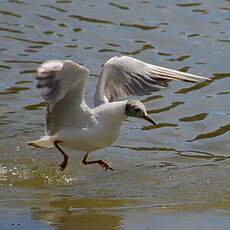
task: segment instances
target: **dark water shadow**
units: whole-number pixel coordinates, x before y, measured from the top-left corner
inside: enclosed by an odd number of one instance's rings
[[[217,129],[214,131],[207,133],[197,135],[194,139],[190,140],[187,140],[187,142],[193,142],[199,140],[213,138],[223,135],[226,133],[228,133],[230,130],[230,124],[226,124],[228,125],[221,126]]]

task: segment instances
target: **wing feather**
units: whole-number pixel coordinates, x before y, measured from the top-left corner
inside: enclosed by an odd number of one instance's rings
[[[198,82],[202,80],[211,80],[208,78],[199,76],[192,74],[169,69],[169,68],[162,67],[146,63],[140,60],[126,56],[120,57],[114,57],[108,60],[103,66],[99,79],[97,86],[94,100],[95,106],[112,101],[116,100],[120,97],[124,97],[132,95],[137,95],[139,96],[148,95],[155,91],[157,91],[168,86],[167,81],[170,80],[181,80],[189,82]]]
[[[89,72],[86,68],[71,61],[50,60],[44,63],[38,68],[36,77],[38,81],[37,86],[39,88],[41,88],[41,95],[48,103],[47,107],[46,120],[46,135],[52,135],[59,131],[64,127],[67,127],[73,125],[75,120],[79,121],[78,125],[84,125],[84,123],[88,118],[85,116],[81,116],[79,111],[81,110],[80,106],[81,102],[84,98],[84,90],[85,82],[89,76]],[[85,111],[90,109],[85,106]],[[78,119],[76,118],[78,115]]]
[[[82,80],[86,80],[90,72],[84,67],[73,62],[68,60],[64,61],[58,60],[50,60],[45,62],[37,69],[37,73],[36,78],[38,80],[37,87],[41,89],[41,95],[52,107],[59,101],[65,97],[68,91],[74,87],[76,87],[78,83]]]

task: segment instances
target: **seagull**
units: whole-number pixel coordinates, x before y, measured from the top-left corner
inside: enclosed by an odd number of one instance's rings
[[[45,135],[38,140],[27,142],[28,145],[35,147],[55,147],[63,156],[63,160],[59,167],[61,171],[65,169],[69,159],[68,154],[62,149],[65,148],[80,151],[85,153],[82,163],[85,165],[92,164],[97,164],[105,170],[113,170],[112,166],[104,160],[95,160],[91,161],[87,160],[89,153],[108,146],[114,142],[118,137],[124,120],[128,117],[134,117],[143,119],[151,123],[151,125],[156,125],[155,121],[149,116],[143,103],[138,100],[120,100],[128,96],[135,95],[139,96],[148,95],[152,93],[168,86],[168,80],[181,80],[189,82],[197,82],[211,79],[150,64],[134,58],[126,56],[116,56],[109,59],[103,66],[98,79],[94,100],[94,108],[90,108],[85,101],[85,85],[90,76],[89,69],[70,60],[50,60],[43,63],[37,68],[36,79],[38,80],[37,87],[41,89],[41,95],[47,103],[46,110],[46,114]]]

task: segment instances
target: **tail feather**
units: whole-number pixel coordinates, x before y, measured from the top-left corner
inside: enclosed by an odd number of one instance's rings
[[[47,148],[55,146],[53,145],[53,141],[55,140],[52,140],[53,138],[49,136],[44,136],[40,139],[35,141],[31,141],[26,143],[27,145],[39,148]]]

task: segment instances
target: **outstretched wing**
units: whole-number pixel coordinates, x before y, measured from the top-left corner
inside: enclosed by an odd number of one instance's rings
[[[36,78],[38,80],[37,87],[41,89],[41,96],[48,102],[46,120],[46,134],[51,135],[61,129],[61,127],[71,124],[76,116],[80,106],[80,102],[84,97],[84,88],[85,82],[89,76],[89,72],[86,68],[71,61],[67,60],[63,61],[59,60],[52,60],[45,62],[37,69],[37,73]]]
[[[181,80],[191,82],[197,82],[201,80],[209,80],[208,78],[199,76],[170,69],[146,63],[140,60],[126,56],[121,57],[114,57],[108,60],[104,65],[102,69],[98,83],[94,100],[95,106],[112,101],[116,100],[117,98],[132,95],[139,95],[139,96],[151,94],[153,91],[157,91],[168,86],[166,80]]]
[[[87,80],[88,74],[89,76],[89,71],[84,67],[73,62],[68,60],[63,61],[59,60],[50,60],[43,63],[37,70],[36,78],[38,81],[37,88],[41,88],[41,96],[53,107],[59,101],[65,97],[70,88],[76,87],[81,80]]]

